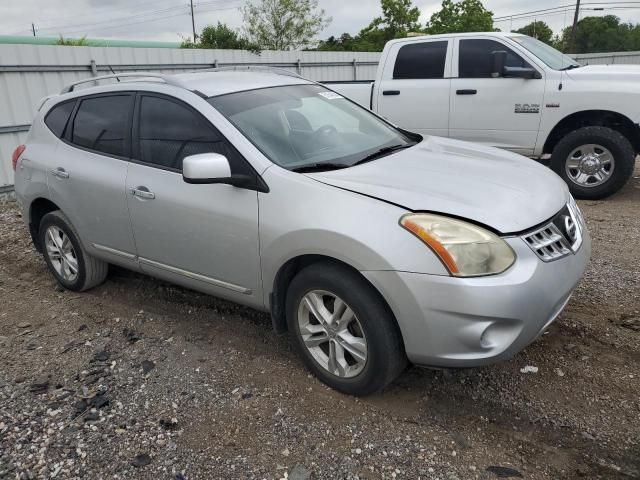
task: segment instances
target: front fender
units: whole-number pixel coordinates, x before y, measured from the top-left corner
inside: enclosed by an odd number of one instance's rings
[[[360,271],[407,271],[445,275],[449,275],[440,261],[430,249],[399,225],[399,219],[408,210],[366,196],[321,183],[304,175],[291,172],[278,167],[272,167],[265,172],[264,179],[270,187],[270,193],[259,194],[260,249],[263,287],[266,306],[279,269],[291,259],[304,255],[321,255],[338,260]]]

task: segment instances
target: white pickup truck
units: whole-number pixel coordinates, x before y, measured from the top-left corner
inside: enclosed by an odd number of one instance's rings
[[[425,135],[446,136],[507,149],[540,160],[550,159],[550,167],[565,180],[574,196],[585,199],[595,199],[609,196],[624,186],[633,173],[636,154],[640,149],[640,66],[622,65],[580,66],[576,61],[534,38],[512,33],[493,32],[438,35],[391,40],[384,49],[374,82],[328,82],[333,90],[367,107],[406,130]]]

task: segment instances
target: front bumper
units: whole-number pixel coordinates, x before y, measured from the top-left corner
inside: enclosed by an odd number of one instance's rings
[[[406,353],[411,362],[421,365],[443,367],[472,367],[496,362],[513,356],[538,337],[555,319],[565,306],[582,275],[589,260],[591,247],[589,233],[585,228],[582,245],[575,253],[556,261],[546,263],[540,260],[520,237],[505,239],[517,254],[517,260],[510,269],[499,275],[475,278],[464,278],[394,271],[363,271],[363,275],[382,293],[396,316],[404,339]]]

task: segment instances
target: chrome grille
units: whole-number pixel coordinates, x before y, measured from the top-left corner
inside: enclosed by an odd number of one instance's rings
[[[581,247],[583,237],[584,223],[581,213],[572,197],[570,203],[566,206],[545,225],[523,235],[522,238],[536,254],[540,258],[546,262],[557,260],[577,251]]]
[[[544,261],[552,261],[563,257],[571,253],[571,250],[568,246],[564,237],[553,223],[549,223],[543,227],[528,234],[523,237],[532,250]]]

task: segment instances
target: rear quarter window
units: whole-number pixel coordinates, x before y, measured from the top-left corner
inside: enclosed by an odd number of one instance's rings
[[[75,100],[71,100],[54,106],[45,116],[45,123],[50,130],[60,139],[63,135],[71,114],[75,105]]]

